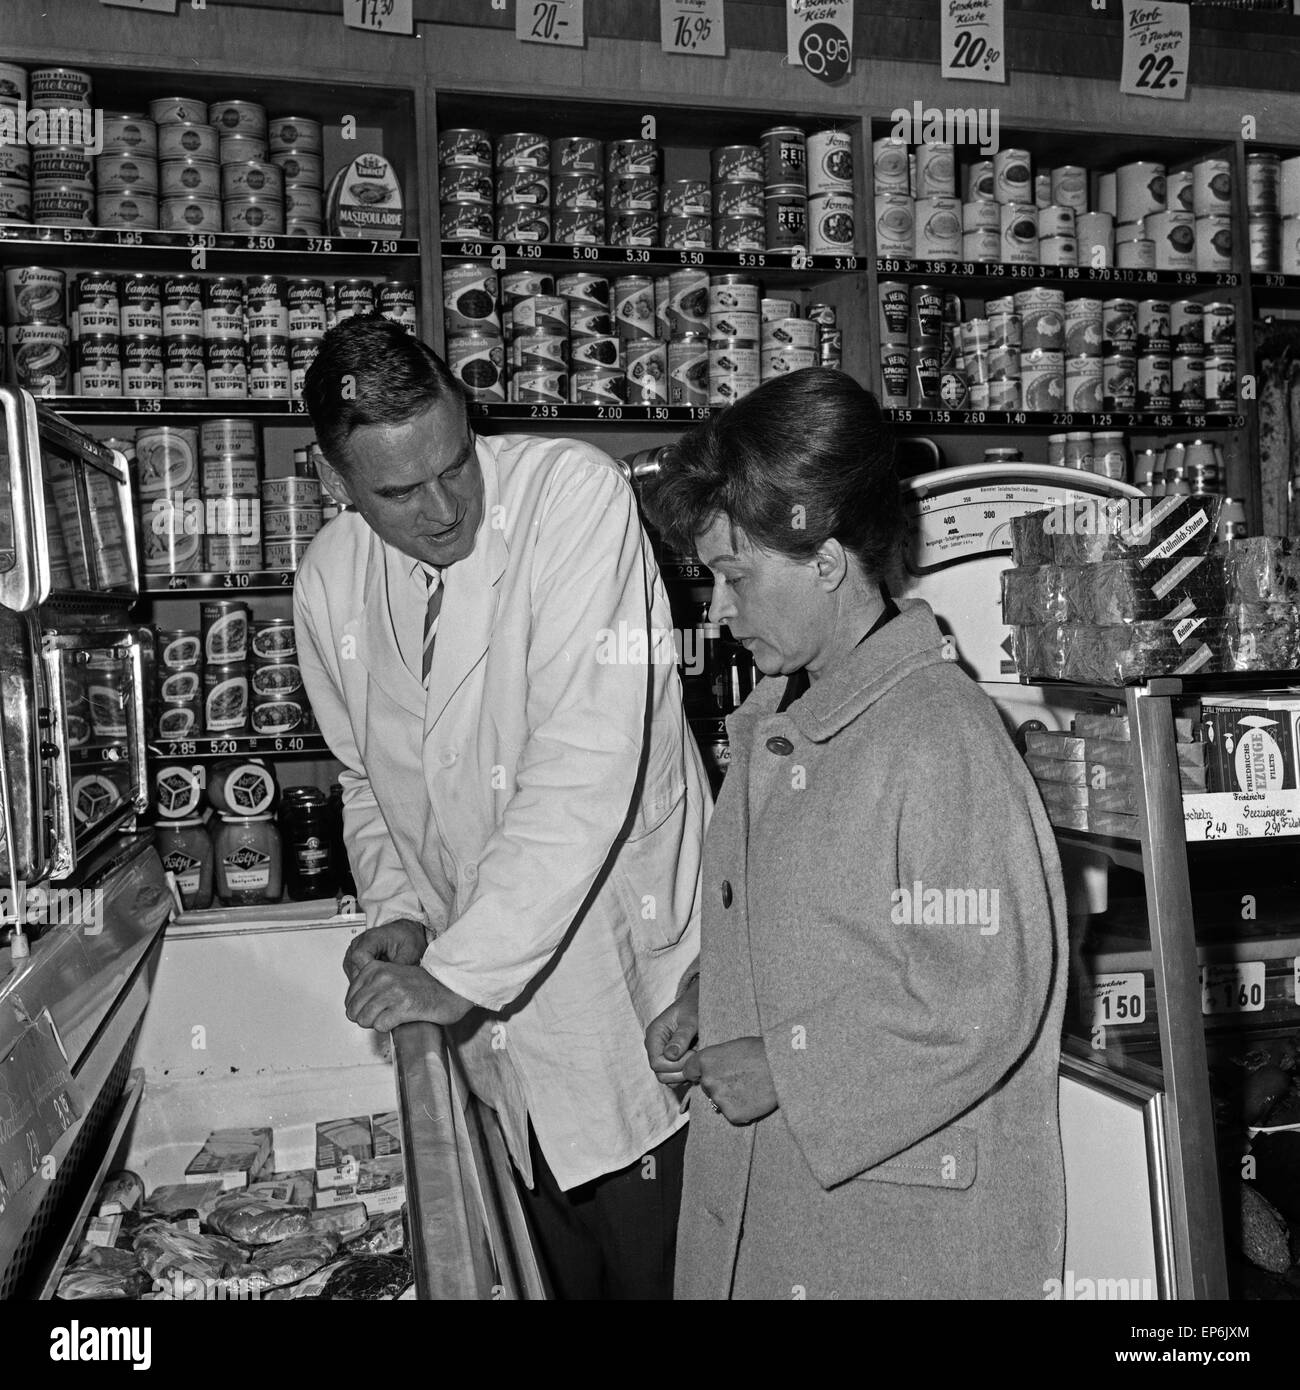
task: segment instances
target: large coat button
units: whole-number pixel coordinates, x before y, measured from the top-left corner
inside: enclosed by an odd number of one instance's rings
[[[731,905],[733,897],[732,887],[729,881],[723,880],[721,887],[721,898],[724,909],[728,909]]]
[[[794,745],[789,739],[782,736],[775,736],[767,740],[766,746],[769,751],[779,756],[787,756],[793,753]]]

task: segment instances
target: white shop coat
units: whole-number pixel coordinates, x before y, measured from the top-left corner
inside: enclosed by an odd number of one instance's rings
[[[480,1005],[449,1030],[475,1092],[499,1111],[515,1164],[531,1179],[525,1126],[530,1115],[544,1155],[564,1189],[630,1164],[685,1123],[675,1096],[651,1074],[643,1048],[643,1029],[671,1002],[699,950],[701,844],[711,804],[702,760],[685,722],[674,661],[609,661],[634,649],[617,635],[650,628],[670,630],[670,608],[628,485],[608,456],[580,441],[506,436],[478,439],[485,509],[472,554],[448,568],[428,695],[400,655],[388,611],[386,574],[408,579],[411,560],[379,540],[357,513],[345,512],[324,528],[307,551],[295,583],[295,610],[302,675],[322,732],[341,763],[346,843],[368,926],[411,915],[436,932],[422,964],[450,989]]]

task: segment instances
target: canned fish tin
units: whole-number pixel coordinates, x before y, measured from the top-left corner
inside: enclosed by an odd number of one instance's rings
[[[764,328],[758,310],[723,309],[717,312],[710,312],[708,326],[710,337],[723,338],[760,339]]]
[[[574,173],[552,176],[552,202],[555,209],[603,209],[605,204],[605,184],[603,175],[596,173]]]
[[[790,190],[773,191],[765,193],[765,250],[780,250],[806,246],[808,238],[808,199],[806,194]]]
[[[242,339],[246,331],[245,284],[242,277],[216,276],[203,281],[203,332],[207,339],[232,338]]]
[[[1140,354],[1137,360],[1137,408],[1142,411],[1158,411],[1171,409],[1172,396],[1172,370],[1171,359],[1166,355]]]
[[[1170,305],[1170,327],[1171,349],[1174,354],[1193,355],[1200,356],[1204,354],[1204,322],[1205,306],[1197,300],[1179,300]]]
[[[175,196],[161,199],[159,207],[159,225],[161,230],[185,232],[219,232],[223,230],[221,204],[215,197]]]
[[[227,100],[209,104],[207,114],[209,123],[219,130],[227,132],[239,132],[261,137],[267,137],[267,119],[265,106],[247,100]]]
[[[605,240],[605,216],[603,208],[585,208],[557,208],[552,215],[552,236],[555,243],[563,245],[597,245]]]
[[[186,158],[162,160],[159,165],[160,189],[165,198],[183,197],[189,195],[215,200],[220,196],[223,173],[221,165],[215,161]]]
[[[510,381],[510,391],[513,401],[522,404],[568,404],[570,400],[570,386],[568,373],[561,371],[543,371],[520,371],[513,374]]]
[[[663,214],[672,216],[709,218],[715,213],[709,187],[705,181],[696,179],[680,179],[667,182],[662,186],[661,209]]]
[[[476,128],[449,128],[439,132],[437,150],[438,164],[443,165],[469,164],[473,165],[490,164],[493,160],[493,143],[487,130]]]
[[[154,230],[159,226],[159,204],[156,195],[142,192],[111,191],[99,193],[96,198],[96,220],[100,226]]]
[[[222,203],[222,216],[225,231],[242,235],[278,235],[284,233],[284,203],[283,196],[266,196],[225,199]]]
[[[1196,229],[1196,270],[1201,271],[1229,271],[1233,269],[1233,249],[1232,220],[1229,215],[1214,214],[1198,218]]]
[[[247,390],[249,398],[264,399],[288,399],[290,392],[288,340],[286,336],[267,334],[254,335],[250,333],[247,358],[248,366]]]
[[[32,207],[34,220],[39,225],[62,226],[89,226],[94,224],[95,195],[87,188],[69,184],[35,184],[32,191]]]
[[[122,390],[122,374],[119,337],[116,333],[82,335],[76,343],[76,366],[73,389],[77,395],[100,397],[120,397]]]
[[[570,347],[570,359],[575,376],[581,368],[617,368],[621,373],[624,369],[624,340],[618,336],[605,337],[588,337],[574,341]]]
[[[733,181],[762,183],[764,179],[764,152],[759,146],[742,144],[716,147],[710,151],[711,182],[714,186]]]
[[[510,206],[549,207],[551,203],[551,189],[549,176],[544,169],[525,168],[499,170],[496,180],[496,199],[499,209]]]
[[[671,405],[703,406],[709,404],[709,365],[707,336],[701,332],[674,338],[668,345],[668,361],[669,401]]]
[[[710,219],[706,216],[673,216],[660,218],[660,244],[667,249],[712,249],[712,228]]]
[[[1236,359],[1231,355],[1212,354],[1205,358],[1204,390],[1207,409],[1213,410],[1234,410],[1237,402],[1238,382]]]
[[[659,184],[653,176],[639,175],[622,175],[610,177],[607,187],[607,206],[610,212],[657,212],[659,207]]]
[[[653,212],[631,212],[627,213],[609,213],[606,222],[608,242],[612,247],[655,246],[658,233],[658,218]]]
[[[1246,156],[1246,199],[1249,216],[1260,216],[1280,213],[1279,191],[1281,162],[1279,155],[1263,152],[1252,152]]]
[[[95,180],[97,189],[101,192],[124,191],[141,192],[156,196],[159,182],[157,161],[150,157],[143,157],[130,153],[100,154],[96,159]]]
[[[1117,298],[1104,301],[1102,323],[1103,353],[1136,354],[1138,328],[1138,303],[1130,299]]]
[[[265,138],[237,132],[231,133],[219,132],[218,152],[220,165],[240,166],[249,162],[268,163],[268,150]]]
[[[498,240],[522,243],[537,243],[549,241],[551,232],[551,221],[548,209],[523,205],[498,205],[496,220]]]
[[[165,396],[175,398],[202,398],[206,393],[205,346],[201,335],[183,335],[163,338],[163,392]]]
[[[156,123],[140,113],[105,112],[102,121],[103,155],[129,154],[141,159],[153,159],[157,158],[158,140]]]
[[[668,403],[668,349],[665,343],[650,339],[629,340],[625,345],[625,369],[628,386],[627,401],[632,404],[661,405]]]
[[[852,140],[848,130],[825,130],[808,135],[806,143],[807,185],[810,197],[827,193],[840,193],[852,195],[854,180],[854,170]]]
[[[855,233],[853,201],[851,196],[836,192],[810,197],[808,201],[808,249],[812,255],[850,255],[854,253]],[[928,217],[922,219],[922,235],[941,247],[948,244],[943,237],[943,212],[935,207]],[[953,249],[959,249],[960,235],[958,230]],[[937,198],[929,200],[933,205],[943,201]]]
[[[762,185],[749,181],[731,181],[714,185],[712,191],[712,213],[715,219],[727,217],[762,217],[764,213],[764,194]]]
[[[564,333],[569,329],[568,301],[560,296],[538,295],[516,301],[512,308],[514,332],[525,333],[541,332]]]
[[[257,497],[259,486],[259,467],[255,458],[223,456],[219,458],[204,458],[201,467],[202,490],[205,497],[225,496],[230,497]]]
[[[1102,360],[1102,409],[1106,411],[1133,410],[1137,408],[1137,358],[1131,353],[1107,353]]]
[[[492,239],[495,235],[495,218],[492,205],[487,203],[456,201],[441,203],[440,208],[440,230],[442,239]]]
[[[764,250],[766,241],[764,217],[723,217],[714,219],[713,226],[714,249],[733,252],[760,252]]]
[[[1236,347],[1236,306],[1230,302],[1215,302],[1203,305],[1202,325],[1204,342],[1208,354],[1225,354]]]
[[[158,157],[162,160],[188,157],[219,162],[219,136],[215,128],[205,122],[160,123],[158,130]]]
[[[997,202],[1004,204],[1027,204],[1033,207],[1032,196],[1034,189],[1030,151],[1019,148],[1006,148],[997,151],[994,157],[994,190]]]
[[[1099,412],[1102,408],[1102,359],[1097,356],[1073,356],[1065,359],[1064,387],[1065,391],[1065,410],[1072,412]]]
[[[332,292],[336,324],[350,317],[367,315],[375,312],[377,307],[376,292],[373,281],[358,276],[332,282]]]
[[[505,384],[506,376],[504,350],[500,334],[479,329],[449,338],[447,345],[447,364],[453,375],[465,388],[471,400],[504,402],[506,398]]]
[[[290,187],[304,186],[320,189],[323,183],[323,162],[320,154],[299,150],[273,151],[270,155],[270,161],[281,169],[286,192]]]
[[[622,368],[598,367],[582,367],[571,374],[570,389],[571,403],[583,405],[625,404],[627,399],[627,381]]]
[[[31,68],[29,75],[30,107],[35,108],[85,108],[91,105],[92,80],[89,72],[71,67],[57,66]]]
[[[283,172],[278,165],[265,161],[249,160],[239,163],[225,163],[220,166],[220,189],[223,200],[228,200],[262,196],[282,199],[284,192]],[[317,215],[319,215],[319,196],[317,196]]]
[[[304,116],[283,115],[272,117],[268,122],[266,132],[269,148],[282,151],[301,150],[319,153],[323,150],[323,136],[322,123],[318,120]]]
[[[266,540],[287,539],[308,539],[318,533],[322,525],[321,507],[301,507],[269,508],[262,513],[262,533]]]
[[[137,506],[139,525],[141,567],[147,574],[190,573],[201,571],[203,562],[201,537],[193,530],[187,532],[181,510],[176,509],[167,498],[157,497],[140,501]]]
[[[161,397],[164,393],[163,348],[161,336],[137,334],[130,336],[123,335],[122,344],[123,378],[123,392],[125,396],[138,398]]]
[[[566,136],[553,139],[551,143],[551,157],[550,168],[556,176],[579,174],[601,174],[604,169],[604,147],[602,142],[594,138],[585,136]]]
[[[607,146],[606,172],[610,178],[629,176],[656,177],[659,171],[659,148],[653,140],[626,139],[610,142]]]
[[[26,266],[10,266],[4,270],[5,317],[9,326],[39,323],[62,324],[66,322],[65,297],[66,276],[62,270],[50,267]],[[74,293],[74,315],[81,300]],[[78,284],[88,277],[78,276]]]
[[[761,346],[766,347],[776,346],[785,347],[792,346],[810,350],[818,348],[820,325],[808,319],[787,318],[763,323],[761,329]]]
[[[544,135],[530,132],[511,132],[496,138],[495,161],[497,169],[531,169],[550,170],[550,142]]]
[[[1188,411],[1199,411],[1205,409],[1205,359],[1180,353],[1172,358],[1172,379],[1171,402],[1173,410]]]
[[[246,346],[243,337],[235,338],[208,338],[205,342],[205,358],[207,393],[211,399],[242,399],[247,397],[247,371]]]

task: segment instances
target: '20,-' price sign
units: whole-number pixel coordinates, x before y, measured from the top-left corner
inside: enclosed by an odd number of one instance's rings
[[[1190,46],[1189,6],[1185,3],[1167,3],[1163,0],[1123,0],[1124,39],[1121,93],[1163,99],[1186,99]]]
[[[793,65],[804,67],[810,74],[827,83],[835,83],[845,77],[853,66],[852,39],[854,6],[851,0],[846,3],[818,3],[814,0],[787,0],[787,61]]]
[[[1004,0],[941,0],[941,69],[943,78],[1001,83],[1005,83]]]
[[[555,45],[583,47],[585,43],[585,17],[584,0],[516,0],[516,38],[521,41]]]

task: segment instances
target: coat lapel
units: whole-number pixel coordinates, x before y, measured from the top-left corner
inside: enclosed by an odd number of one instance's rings
[[[382,542],[370,532],[361,614],[354,633],[344,633],[344,642],[351,636],[356,643],[356,656],[362,661],[375,685],[403,708],[418,717],[424,716],[425,692],[422,685],[409,670],[397,645],[389,612],[386,551]]]

